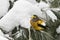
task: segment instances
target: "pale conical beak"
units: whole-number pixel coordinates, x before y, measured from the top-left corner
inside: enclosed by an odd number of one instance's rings
[[[40,24],[44,26],[46,26],[46,23],[45,22],[41,20],[42,21],[39,21]]]
[[[42,23],[41,24],[41,25],[46,26],[46,23],[44,22]]]

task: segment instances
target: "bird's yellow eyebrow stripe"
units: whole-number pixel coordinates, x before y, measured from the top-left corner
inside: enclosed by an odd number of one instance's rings
[[[36,18],[33,14],[32,18]]]

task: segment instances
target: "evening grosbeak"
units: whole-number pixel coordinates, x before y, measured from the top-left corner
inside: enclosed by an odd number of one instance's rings
[[[46,29],[46,25],[44,21],[40,19],[39,18],[37,15],[33,15],[30,21],[31,26],[36,30],[42,30]]]

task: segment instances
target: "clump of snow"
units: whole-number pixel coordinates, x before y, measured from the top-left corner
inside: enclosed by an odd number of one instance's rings
[[[0,30],[0,36],[4,36],[3,32]]]
[[[51,10],[47,10],[46,12],[49,17],[50,15],[50,19],[51,18],[54,23],[56,19],[57,21],[57,17]]]
[[[36,0],[27,0],[30,2],[35,5],[37,5],[40,9],[41,11],[41,9],[45,11],[47,15],[51,18],[54,23],[56,19],[57,21],[57,17],[50,9],[50,4],[45,2],[41,0],[40,3],[36,2]],[[48,2],[49,2],[49,0],[45,0]],[[43,12],[43,14],[44,14],[44,13]],[[46,16],[46,15],[45,14],[45,16]]]
[[[47,15],[51,18],[54,23],[55,21],[56,19],[57,21],[57,17],[50,9],[50,5],[49,4],[44,2],[45,1],[41,1],[38,5],[39,8],[46,12]]]
[[[8,40],[5,36],[5,35],[0,29],[0,40]]]
[[[10,40],[2,36],[0,36],[0,40]]]
[[[45,0],[48,2],[53,2],[55,0]]]
[[[0,0],[0,17],[4,16],[7,12],[10,5],[9,2],[9,0]]]
[[[59,12],[60,10],[60,8],[52,8],[50,9],[56,12]]]
[[[9,40],[5,37],[8,37],[4,35],[7,35],[3,33],[1,29],[0,32],[0,40]]]
[[[43,1],[42,1],[38,4],[39,8],[43,9],[41,8],[49,8],[51,6]]]
[[[57,33],[60,33],[60,24],[59,26],[56,30]]]

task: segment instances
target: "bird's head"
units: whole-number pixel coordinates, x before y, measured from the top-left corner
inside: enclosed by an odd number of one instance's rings
[[[44,20],[40,19],[37,15],[33,15],[31,21],[30,20],[31,26],[33,26],[35,30],[42,30],[46,29],[46,24]]]

